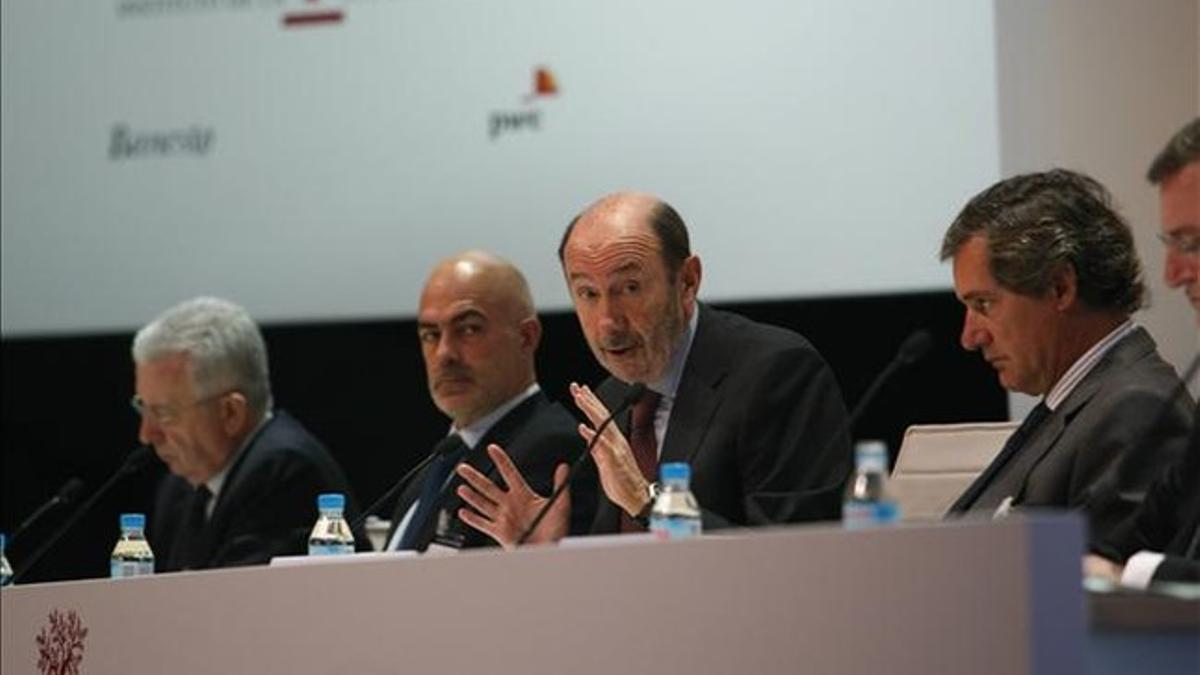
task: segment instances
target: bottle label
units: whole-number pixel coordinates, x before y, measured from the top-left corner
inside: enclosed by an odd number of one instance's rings
[[[701,535],[701,522],[699,518],[687,517],[652,517],[650,523],[650,530],[658,539],[667,540],[685,539]]]
[[[153,561],[137,560],[127,560],[113,559],[110,564],[110,574],[111,578],[125,578],[150,575],[154,574],[154,565]]]
[[[310,543],[308,549],[308,555],[313,556],[337,555],[354,554],[354,547],[352,544],[338,543]]]
[[[898,506],[894,501],[884,501],[875,502],[848,501],[843,504],[843,526],[849,530],[860,530],[885,525],[889,525],[898,522],[900,513]]]
[[[874,506],[874,516],[876,524],[881,525],[888,525],[897,523],[900,519],[900,509],[898,503],[889,500],[876,502]]]

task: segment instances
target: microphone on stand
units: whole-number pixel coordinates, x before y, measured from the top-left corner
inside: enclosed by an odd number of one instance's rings
[[[71,515],[42,545],[33,552],[21,568],[14,575],[12,580],[14,584],[27,573],[87,512],[118,482],[123,478],[138,472],[152,461],[155,455],[150,446],[143,445],[137,447],[127,455],[122,465],[81,505]]]
[[[834,444],[847,437],[853,440],[853,429],[885,383],[899,371],[925,357],[932,347],[933,339],[929,331],[922,328],[911,332],[901,344],[892,360],[888,364],[871,382],[835,435],[830,437],[821,448],[820,457],[830,450]],[[851,443],[851,456],[847,478],[854,475],[855,461],[853,454],[853,443]],[[840,484],[845,484],[844,478]]]
[[[356,531],[365,523],[366,519],[378,509],[401,492],[411,479],[435,459],[454,449],[456,444],[446,442],[444,438],[425,458],[414,467],[403,475],[396,483],[366,509],[359,516],[352,524],[351,529]],[[452,438],[447,435],[447,439]]]
[[[922,359],[931,350],[933,343],[933,338],[929,331],[922,328],[914,331],[907,336],[898,349],[894,358],[876,377],[870,384],[848,417],[846,425],[847,432],[851,432],[864,412],[886,382],[898,371]]]
[[[83,481],[77,477],[72,477],[60,487],[57,493],[39,507],[21,523],[9,539],[10,545],[14,542],[27,530],[47,513],[60,505],[68,505],[75,501],[84,486]]]
[[[615,418],[637,402],[644,394],[647,387],[642,383],[634,383],[620,403],[598,427],[591,441],[571,466],[565,481],[554,490],[531,524],[517,540],[517,546],[524,544],[544,518],[551,507],[569,485],[590,455],[591,451],[608,425],[612,423]]]

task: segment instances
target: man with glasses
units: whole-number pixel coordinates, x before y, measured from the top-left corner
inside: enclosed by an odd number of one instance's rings
[[[1148,180],[1159,187],[1162,230],[1159,236],[1166,246],[1164,277],[1169,288],[1182,288],[1196,311],[1200,313],[1200,118],[1196,118],[1175,135],[1154,161],[1148,173]]]
[[[1085,573],[1130,587],[1144,588],[1155,582],[1200,582],[1200,424],[1195,420],[1191,441],[1183,457],[1172,464],[1160,475],[1147,494],[1131,531],[1118,533],[1093,546],[1097,554],[1085,558]],[[1162,230],[1160,236],[1166,247],[1165,281],[1170,287],[1183,289],[1200,318],[1200,118],[1195,118],[1177,133],[1155,159],[1148,172],[1148,180],[1159,187]]]
[[[1058,169],[1017,176],[1000,182],[971,199],[945,234],[941,256],[953,260],[954,291],[967,309],[960,339],[964,348],[978,351],[997,372],[1002,387],[1042,398],[993,461],[952,506],[952,512],[1005,512],[1011,507],[1067,508],[1085,513],[1094,540],[1127,530],[1149,485],[1164,467],[1183,453],[1191,426],[1193,404],[1172,367],[1159,356],[1153,339],[1130,318],[1143,304],[1144,289],[1131,231],[1111,205],[1109,194],[1098,182],[1079,173]]]
[[[225,300],[201,297],[173,306],[139,331],[133,341],[132,354],[135,365],[135,409],[140,413],[139,440],[152,446],[170,471],[159,487],[154,511],[149,516],[149,536],[160,572],[267,563],[273,556],[299,554],[306,550],[307,535],[317,517],[316,496],[323,492],[343,492],[352,513],[355,503],[342,470],[320,442],[287,413],[273,410],[266,349],[260,331],[244,309]],[[356,541],[366,547],[366,537],[356,531]]]

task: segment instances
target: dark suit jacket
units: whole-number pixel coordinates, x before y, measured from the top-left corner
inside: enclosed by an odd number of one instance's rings
[[[348,520],[353,519],[358,510],[350,487],[340,467],[320,442],[297,421],[285,412],[277,411],[234,460],[206,525],[195,559],[187,561],[181,537],[194,490],[186,480],[171,474],[165,475],[158,489],[155,509],[150,518],[150,542],[155,553],[158,571],[228,567],[267,563],[273,556],[305,554],[308,536],[317,518],[316,498],[322,492],[339,492],[346,495]],[[355,532],[359,547],[369,549],[369,543],[364,533]]]
[[[1194,424],[1189,445],[1183,457],[1169,465],[1153,484],[1137,514],[1132,531],[1126,537],[1120,533],[1094,546],[1096,551],[1113,560],[1124,561],[1135,552],[1142,550],[1166,553],[1166,557],[1155,572],[1153,581],[1181,581],[1200,582],[1200,407],[1196,407],[1193,418]]]
[[[811,344],[796,333],[702,305],[691,349],[685,362],[660,453],[660,462],[689,462],[692,470],[691,488],[702,510],[703,527],[707,530],[733,526],[765,525],[839,518],[842,492],[850,467],[847,415],[839,388],[830,368]],[[616,532],[619,527],[619,508],[601,494],[593,532]],[[597,393],[611,410],[625,397],[630,386],[611,377],[599,386]],[[631,417],[626,412],[617,422],[627,437]]]
[[[583,450],[584,443],[578,432],[578,422],[561,405],[552,402],[540,392],[525,400],[494,424],[476,446],[468,451],[464,460],[503,488],[507,488],[486,451],[486,446],[495,443],[505,450],[532,489],[539,494],[547,495],[553,490],[553,472],[559,464],[573,462]],[[441,490],[436,509],[417,538],[416,550],[424,551],[436,535],[438,541],[455,547],[468,548],[497,545],[493,539],[463,523],[456,514],[464,504],[455,491],[463,481],[454,473],[450,480]],[[571,484],[571,534],[581,534],[587,531],[594,516],[597,482],[594,469],[579,472]],[[428,469],[415,476],[397,500],[388,537],[389,542],[406,514],[420,496]]]
[[[1172,461],[1182,455],[1192,425],[1192,403],[1173,368],[1158,356],[1154,340],[1140,327],[1112,347],[1062,403],[1032,433],[1026,443],[993,478],[973,504],[960,505],[970,509],[993,509],[1007,496],[1013,496],[1015,506],[1077,509],[1087,513],[1092,541],[1118,536],[1132,527],[1133,517],[1153,479]]]

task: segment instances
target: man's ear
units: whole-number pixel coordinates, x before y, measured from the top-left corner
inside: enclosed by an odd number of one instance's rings
[[[1065,262],[1059,269],[1055,276],[1051,289],[1056,309],[1063,311],[1070,308],[1076,303],[1078,296],[1078,279],[1073,265]]]
[[[679,271],[679,289],[681,296],[681,302],[689,313],[695,302],[702,277],[702,265],[698,256],[692,255],[684,260]]]
[[[220,413],[223,432],[232,437],[241,434],[249,421],[250,414],[248,401],[243,393],[235,391],[220,397]]]
[[[518,331],[521,338],[521,347],[530,354],[534,354],[539,346],[542,333],[542,327],[536,315],[522,320],[518,327]]]

